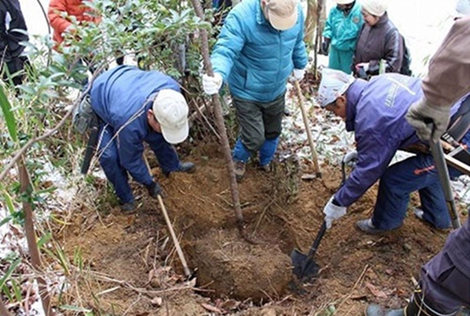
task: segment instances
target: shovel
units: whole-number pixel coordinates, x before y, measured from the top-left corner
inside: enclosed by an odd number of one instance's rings
[[[313,258],[320,243],[326,231],[326,223],[324,220],[320,229],[307,255],[304,254],[297,249],[294,249],[291,254],[291,258],[293,266],[293,273],[296,275],[297,279],[303,283],[308,282],[317,275],[319,270],[319,266]],[[345,183],[346,179],[346,165],[347,163],[343,157],[341,164],[342,179],[340,187]]]
[[[322,225],[307,255],[304,254],[298,250],[294,249],[291,254],[291,258],[293,266],[293,273],[296,275],[297,279],[303,283],[308,282],[317,275],[319,270],[319,266],[313,258],[319,245],[321,240],[326,232],[326,223],[327,222],[323,221]]]

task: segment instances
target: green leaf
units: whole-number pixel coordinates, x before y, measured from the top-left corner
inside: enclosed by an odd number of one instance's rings
[[[2,288],[6,282],[10,277],[13,272],[21,262],[21,259],[17,259],[16,261],[11,264],[9,268],[5,274],[0,280],[0,288]]]
[[[11,110],[11,105],[6,96],[4,91],[3,86],[0,86],[0,106],[2,110],[3,114],[5,118],[8,130],[13,141],[17,142],[17,137],[16,120],[12,111]]]
[[[38,248],[41,249],[45,243],[46,244],[52,237],[52,234],[49,232],[47,233],[43,236],[42,236],[37,243]]]

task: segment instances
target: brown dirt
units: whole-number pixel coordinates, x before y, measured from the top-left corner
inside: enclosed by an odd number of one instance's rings
[[[323,165],[323,178],[310,181],[299,180],[300,168],[297,161],[287,161],[276,165],[270,174],[256,169],[253,164],[248,166],[246,178],[239,186],[242,209],[246,222],[245,231],[262,244],[250,245],[238,235],[231,203],[230,191],[224,160],[218,145],[209,144],[196,147],[189,158],[196,162],[198,168],[195,174],[175,174],[166,180],[156,168],[152,169],[167,194],[164,201],[191,269],[196,270],[197,282],[195,289],[181,289],[192,285],[184,282],[183,272],[157,203],[136,185],[136,195],[140,196],[141,205],[136,214],[123,214],[118,207],[98,211],[84,210],[74,216],[73,222],[55,235],[71,260],[77,248],[81,249],[85,268],[75,284],[80,290],[80,302],[85,307],[94,309],[96,315],[195,315],[308,315],[332,315],[328,310],[336,309],[336,315],[361,315],[367,303],[376,302],[393,307],[402,306],[410,295],[412,287],[411,278],[418,277],[420,266],[441,249],[448,232],[434,230],[411,216],[406,219],[402,228],[381,236],[368,236],[353,228],[356,221],[370,216],[376,195],[375,187],[349,209],[347,215],[325,234],[315,258],[321,268],[320,276],[311,284],[303,285],[304,294],[289,292],[290,270],[290,253],[295,247],[307,252],[322,222],[322,208],[340,184],[340,167]]]

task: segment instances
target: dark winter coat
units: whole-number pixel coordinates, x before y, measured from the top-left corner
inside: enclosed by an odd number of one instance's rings
[[[385,13],[374,26],[369,26],[366,22],[363,26],[360,32],[353,60],[352,70],[357,76],[355,65],[362,63],[369,63],[369,69],[367,74],[371,75],[375,75],[379,74],[379,70],[380,60],[383,59],[386,61],[385,72],[392,72],[399,73],[401,69],[403,60],[403,40],[398,30],[389,19],[387,13]]]
[[[19,57],[24,50],[25,46],[21,45],[20,42],[29,40],[28,35],[16,30],[22,30],[27,31],[25,20],[21,10],[20,4],[18,0],[0,0],[0,50],[3,62],[9,62]]]
[[[120,165],[126,169],[137,182],[148,185],[153,181],[146,165],[142,157],[144,150],[143,142],[156,132],[149,126],[146,114],[153,103],[148,101],[150,95],[163,89],[170,89],[180,92],[179,84],[170,77],[157,71],[144,71],[132,66],[119,66],[98,76],[94,82],[90,94],[92,107],[98,116],[115,131],[119,131],[116,137]]]

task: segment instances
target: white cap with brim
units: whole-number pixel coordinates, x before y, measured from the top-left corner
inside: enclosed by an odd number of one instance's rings
[[[346,92],[350,85],[354,82],[355,78],[351,75],[349,75],[341,71],[327,68],[322,70],[322,77],[319,88],[317,98],[316,98],[321,107],[323,108],[332,103],[340,96]]]
[[[164,139],[169,143],[176,144],[183,142],[188,136],[189,131],[188,116],[188,106],[184,97],[181,93],[171,89],[164,89],[159,91],[153,103],[153,110],[155,118],[159,122]]]
[[[340,5],[345,4],[349,4],[354,2],[356,0],[336,0],[337,5],[338,4],[342,4]]]
[[[266,8],[267,18],[272,26],[274,28],[281,31],[287,30],[291,28],[296,24],[298,17],[298,0],[270,0],[266,2]]]
[[[386,0],[361,0],[360,3],[362,7],[362,9],[366,11],[370,14],[375,16],[380,17],[384,15],[388,8],[388,1]]]

